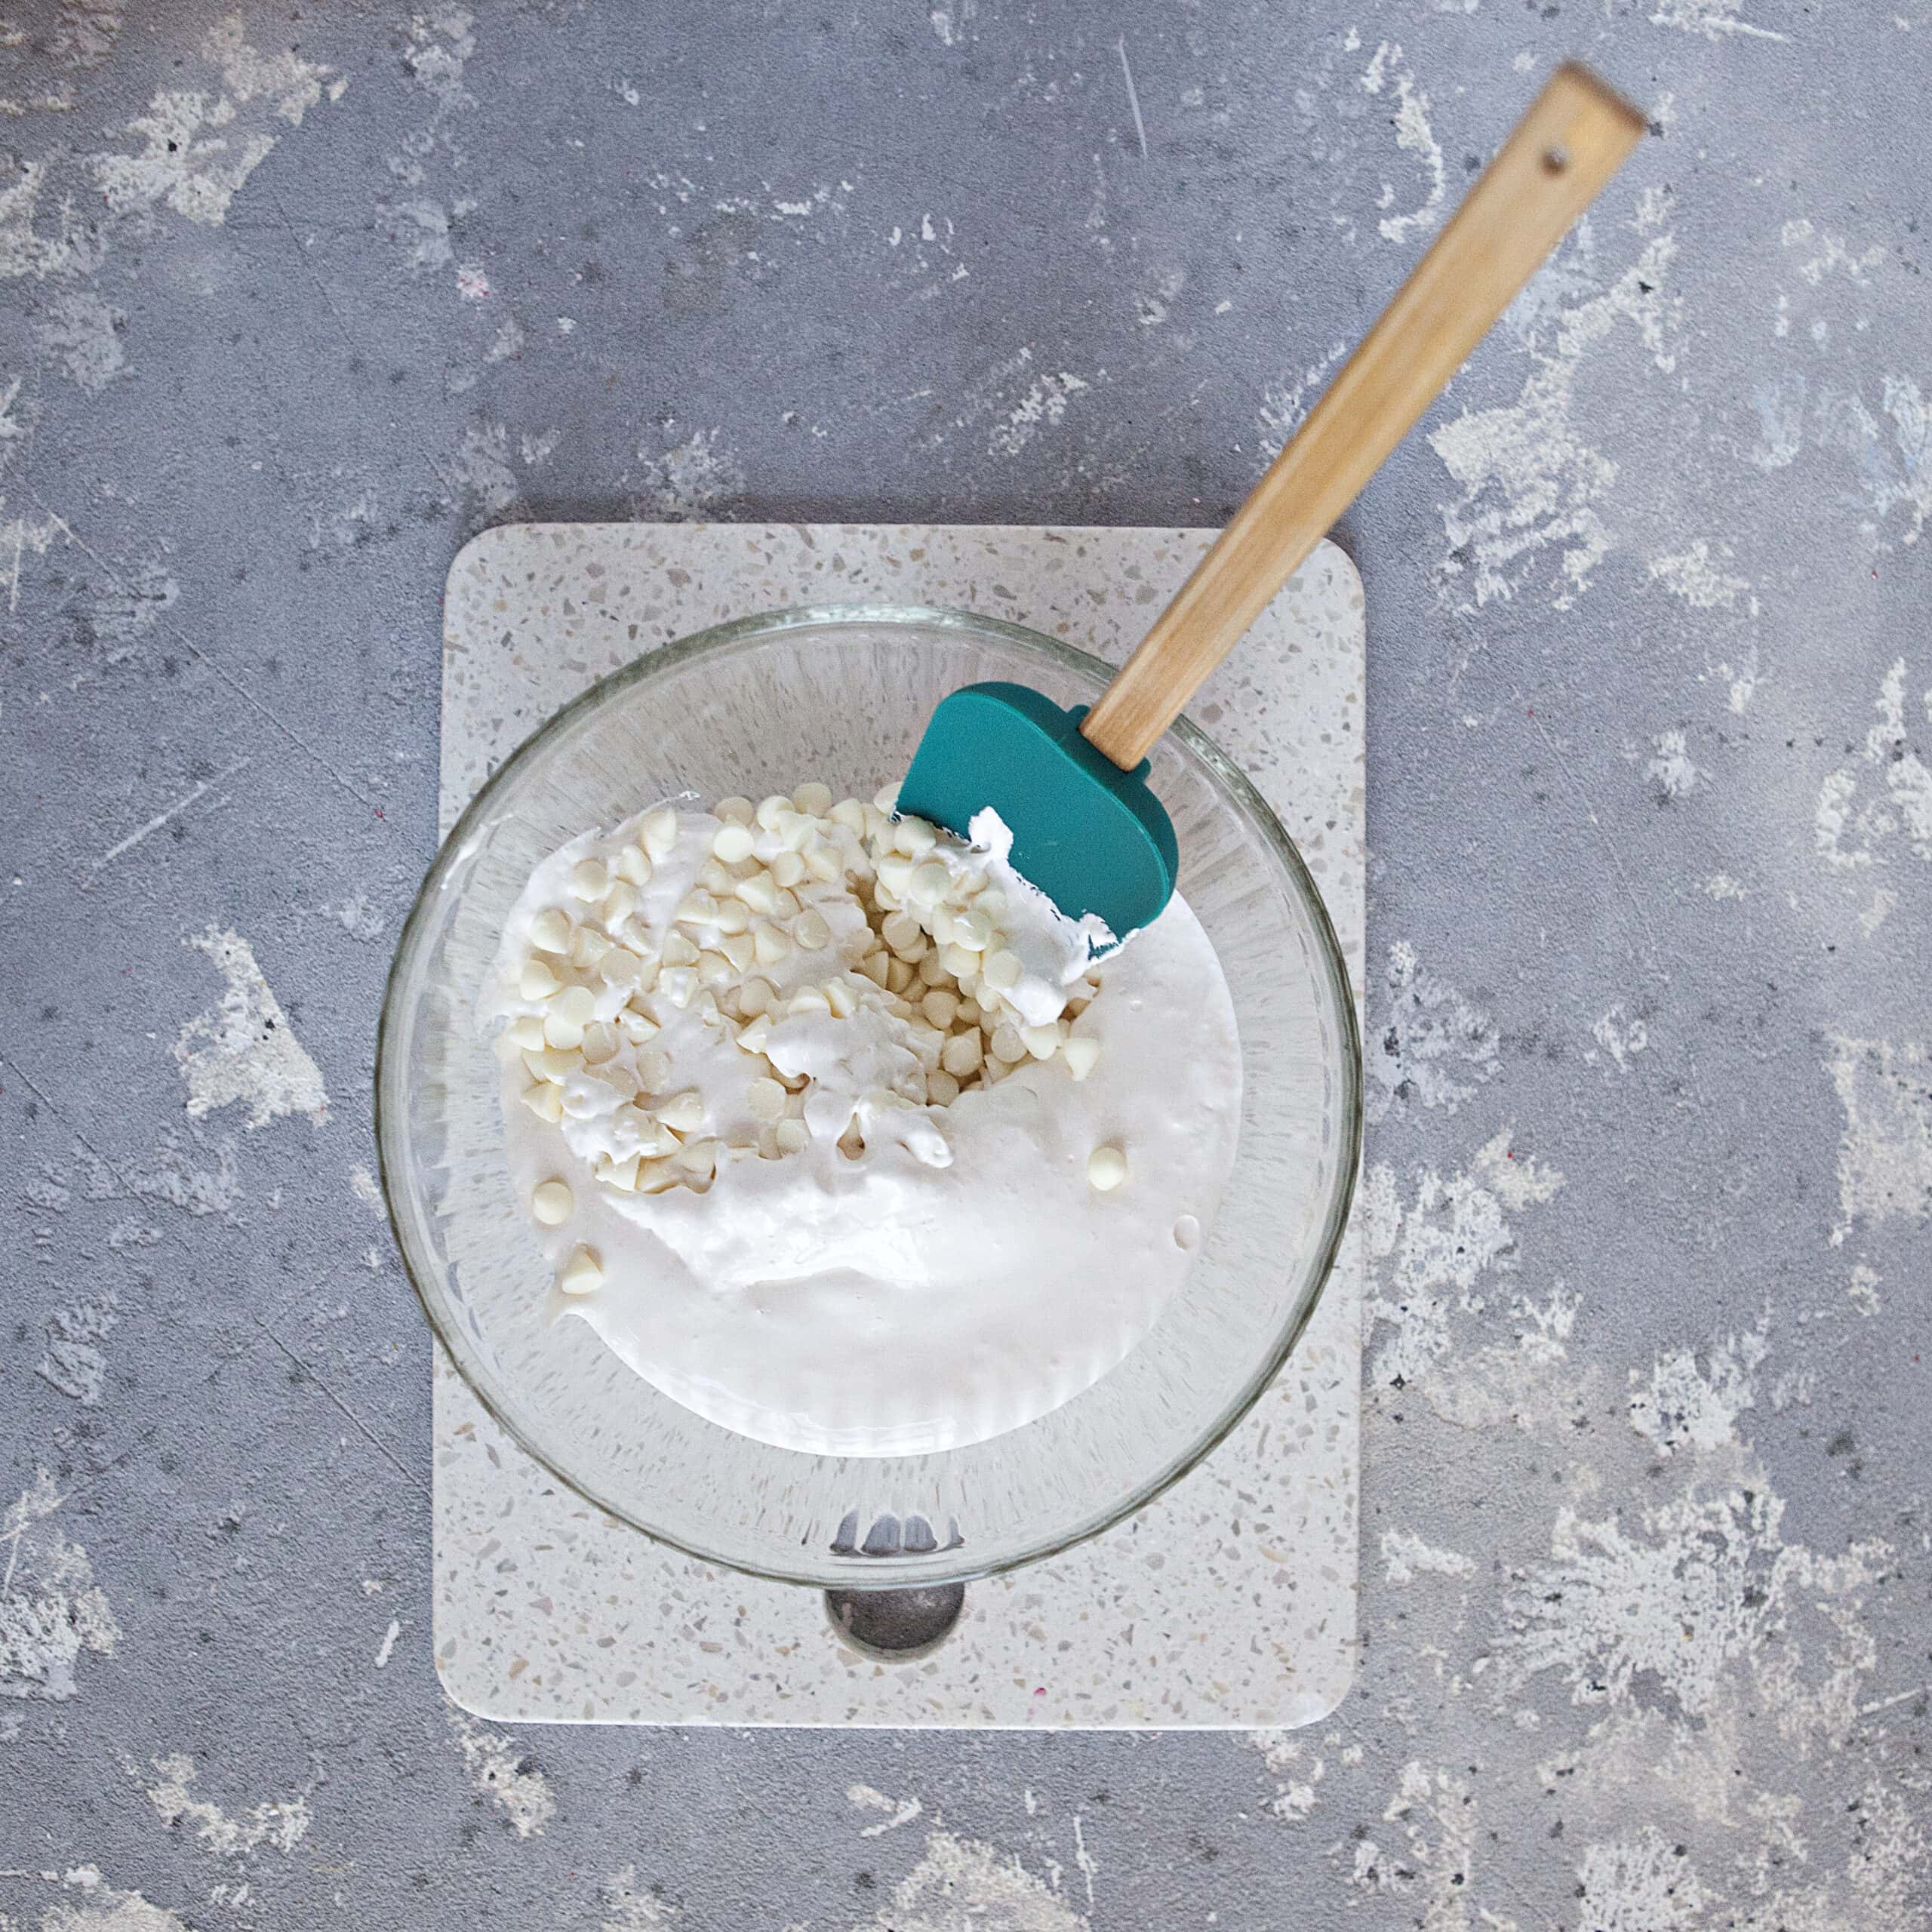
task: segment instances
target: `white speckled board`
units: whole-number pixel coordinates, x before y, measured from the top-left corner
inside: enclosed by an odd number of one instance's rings
[[[503,1438],[438,1351],[434,1402],[435,1651],[443,1683],[460,1704],[491,1718],[530,1721],[1170,1728],[1294,1726],[1317,1722],[1340,1701],[1353,1672],[1356,1626],[1361,1264],[1355,1231],[1295,1357],[1243,1423],[1204,1465],[1131,1521],[1058,1558],[969,1588],[961,1623],[934,1654],[901,1666],[862,1659],[832,1635],[820,1593],[722,1572],[662,1547],[583,1503]],[[728,617],[803,602],[879,601],[962,606],[1041,629],[1117,663],[1203,551],[1213,533],[1157,529],[688,525],[500,527],[465,548],[451,571],[445,614],[441,802],[446,829],[494,765],[564,701],[641,652]],[[1189,709],[1252,777],[1295,838],[1325,897],[1360,996],[1364,903],[1364,615],[1359,578],[1343,553],[1324,543]]]

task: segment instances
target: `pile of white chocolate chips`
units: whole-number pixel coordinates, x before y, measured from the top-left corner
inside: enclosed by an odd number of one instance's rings
[[[967,845],[916,817],[894,817],[892,787],[866,804],[808,782],[788,796],[722,798],[709,814],[656,808],[608,838],[579,841],[561,854],[566,906],[546,904],[528,918],[527,944],[500,968],[517,1011],[499,1038],[499,1051],[528,1072],[522,1103],[546,1122],[597,1119],[596,1180],[623,1192],[707,1189],[731,1149],[781,1161],[823,1136],[856,1158],[883,1121],[932,1165],[946,1164],[944,1137],[918,1134],[906,1111],[944,1106],[1029,1062],[1060,1061],[1075,1081],[1094,1067],[1098,1044],[1069,1031],[1098,987],[1085,974],[1090,939],[1011,872],[996,820],[989,844]],[[677,1016],[692,1017],[741,1056],[743,1103],[721,1137],[711,1096],[678,1083],[659,1037]],[[570,1214],[567,1183],[550,1182],[531,1204],[538,1220],[557,1226]],[[1091,1184],[1111,1189],[1126,1177],[1120,1150],[1102,1146],[1089,1162]],[[830,1024],[870,1014],[897,1023],[877,1029],[875,1052]],[[589,1269],[565,1266],[561,1285],[595,1287]]]

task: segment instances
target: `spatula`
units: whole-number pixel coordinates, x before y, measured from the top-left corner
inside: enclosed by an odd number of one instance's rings
[[[1097,704],[1066,709],[1041,693],[1009,682],[972,685],[937,706],[899,792],[899,808],[965,836],[974,815],[991,806],[1012,832],[1011,863],[1070,918],[1097,914],[1121,939],[1158,917],[1175,888],[1179,850],[1169,817],[1148,784],[1149,751],[1416,421],[1629,153],[1644,130],[1644,118],[1588,69],[1571,63],[1555,72],[1374,325]]]

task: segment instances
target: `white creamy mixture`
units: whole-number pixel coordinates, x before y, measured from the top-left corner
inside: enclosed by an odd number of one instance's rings
[[[1095,921],[1075,926],[1011,869],[1006,829],[990,811],[975,818],[971,846],[891,812],[889,792],[868,806],[808,783],[789,798],[724,800],[711,812],[657,808],[605,835],[586,832],[539,865],[509,918],[481,1014],[502,1060],[512,1175],[555,1269],[558,1307],[585,1320],[638,1375],[701,1416],[764,1441],[811,1454],[922,1454],[979,1441],[1044,1414],[1094,1383],[1134,1346],[1181,1283],[1212,1222],[1235,1150],[1241,1074],[1232,1004],[1211,942],[1180,897],[1128,946],[1094,958],[1112,939]]]

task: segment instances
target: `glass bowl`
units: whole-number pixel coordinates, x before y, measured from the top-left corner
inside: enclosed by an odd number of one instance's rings
[[[1185,719],[1156,748],[1151,780],[1174,819],[1183,890],[1217,948],[1239,1023],[1244,1081],[1238,1148],[1218,1219],[1182,1289],[1130,1355],[1083,1394],[1029,1425],[966,1448],[902,1459],[815,1457],[763,1444],[700,1419],[632,1374],[582,1321],[545,1318],[548,1275],[508,1178],[497,1063],[475,1023],[476,998],[508,912],[536,863],[569,838],[674,794],[761,795],[814,777],[864,798],[903,771],[938,699],[970,681],[1012,679],[1068,703],[1092,701],[1112,675],[1107,665],[1043,635],[959,611],[838,606],[783,611],[721,626],[647,654],[566,706],[500,766],[458,821],[436,857],[402,932],[385,998],[379,1041],[376,1118],[383,1183],[399,1248],[436,1333],[480,1400],[520,1445],[596,1506],[697,1557],[777,1580],[848,1591],[950,1583],[996,1572],[1057,1552],[1118,1521],[1184,1473],[1232,1428],[1275,1374],[1307,1322],[1334,1262],[1353,1189],[1361,1135],[1359,1044],[1343,962],[1315,887],[1287,835],[1247,780]]]

